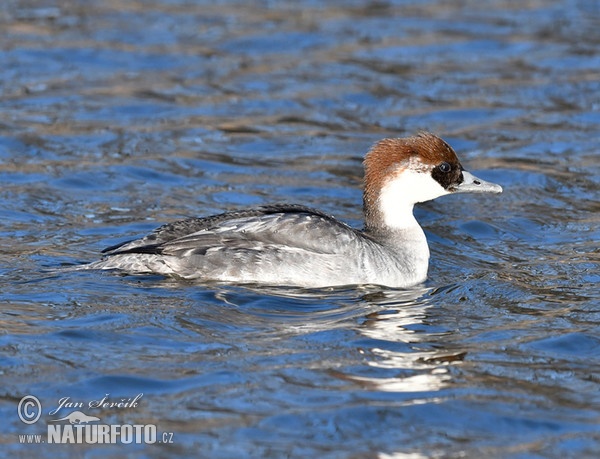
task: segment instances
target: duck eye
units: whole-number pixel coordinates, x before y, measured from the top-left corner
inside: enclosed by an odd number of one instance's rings
[[[440,171],[444,173],[447,173],[451,171],[451,167],[449,163],[445,162],[443,162],[438,166]]]

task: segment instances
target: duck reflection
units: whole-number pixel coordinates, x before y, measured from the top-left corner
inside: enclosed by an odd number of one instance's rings
[[[431,299],[436,292],[432,289],[416,289],[404,291],[384,291],[365,296],[365,301],[379,306],[378,310],[368,314],[356,330],[367,339],[361,341],[362,347],[358,350],[367,357],[367,366],[382,370],[365,372],[359,375],[346,373],[338,377],[360,383],[370,389],[391,392],[412,392],[437,391],[447,386],[453,378],[449,368],[462,362],[467,352],[448,349],[443,344],[441,338],[453,333],[429,321],[428,310],[432,308]]]

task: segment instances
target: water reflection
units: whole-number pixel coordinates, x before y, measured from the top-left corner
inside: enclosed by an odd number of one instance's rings
[[[440,337],[448,335],[450,331],[442,329],[428,322],[428,310],[433,307],[431,300],[432,289],[423,288],[403,291],[387,290],[374,295],[365,295],[365,300],[374,305],[378,306],[378,310],[368,313],[357,331],[366,338],[369,345],[363,352],[368,359],[367,365],[384,370],[383,374],[376,372],[358,375],[339,371],[339,376],[358,383],[370,390],[378,390],[388,392],[419,392],[440,390],[451,382],[451,376],[447,366],[461,363],[465,355],[462,351],[451,351],[433,344]]]

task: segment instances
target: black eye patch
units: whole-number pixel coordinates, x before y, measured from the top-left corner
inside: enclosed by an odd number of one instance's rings
[[[442,162],[433,168],[431,175],[444,189],[449,189],[459,184],[463,181],[462,172],[462,167],[458,164],[451,164],[447,162]]]

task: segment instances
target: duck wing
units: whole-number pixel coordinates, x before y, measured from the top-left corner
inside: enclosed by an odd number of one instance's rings
[[[108,256],[131,253],[138,253],[184,257],[194,255],[206,255],[208,251],[225,250],[242,250],[259,251],[268,247],[280,250],[302,250],[315,253],[326,254],[336,253],[348,245],[365,236],[360,232],[324,213],[301,205],[269,205],[247,210],[230,212],[203,218],[192,218],[171,223],[161,226],[145,237],[107,248],[103,252]]]

